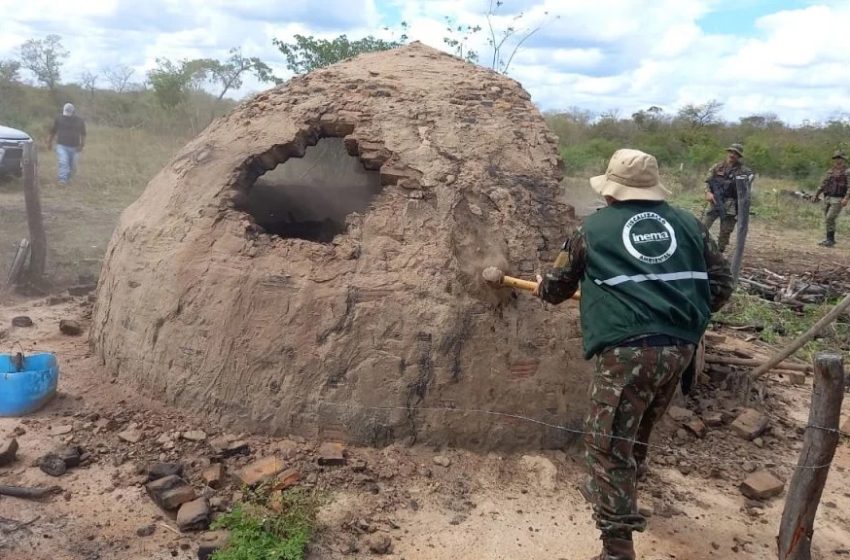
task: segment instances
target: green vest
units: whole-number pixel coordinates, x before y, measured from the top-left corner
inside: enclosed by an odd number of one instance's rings
[[[664,334],[697,344],[704,332],[710,318],[710,294],[702,234],[698,221],[693,215],[662,202],[628,201],[614,204],[586,218],[583,227],[586,249],[586,270],[581,282],[581,317],[585,358],[590,357],[629,338],[652,334]]]

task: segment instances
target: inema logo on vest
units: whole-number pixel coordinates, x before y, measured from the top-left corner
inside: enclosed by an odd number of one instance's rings
[[[671,224],[659,214],[652,212],[642,212],[631,217],[623,227],[622,238],[625,247],[631,256],[647,264],[659,264],[668,260],[677,251],[677,242],[675,232]],[[636,246],[641,247],[640,251]]]
[[[637,244],[647,243],[661,241],[670,241],[670,235],[666,230],[661,232],[655,232],[643,234],[637,234],[635,233],[631,234],[633,242]]]

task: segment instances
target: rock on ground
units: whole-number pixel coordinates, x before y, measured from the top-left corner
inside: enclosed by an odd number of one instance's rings
[[[175,475],[171,475],[148,483],[146,489],[148,493],[157,505],[166,510],[172,510],[176,509],[182,505],[195,499],[196,495],[195,490],[181,478]]]
[[[273,487],[274,490],[283,490],[295,486],[299,481],[301,476],[299,470],[291,468],[284,471],[275,477],[275,481]]]
[[[451,465],[451,459],[445,456],[438,455],[433,458],[434,465],[435,464],[442,467],[447,468]]]
[[[182,476],[184,468],[182,463],[155,463],[148,468],[147,477],[148,481],[153,481],[162,478],[174,475],[178,476]]]
[[[49,453],[38,460],[38,466],[43,472],[51,476],[57,477],[63,475],[67,471],[67,467],[65,461],[57,455],[53,453]]]
[[[118,434],[119,439],[128,443],[134,444],[139,442],[144,438],[144,434],[140,430],[136,429],[129,429],[124,431],[123,431]]]
[[[687,409],[681,407],[675,406],[670,406],[667,413],[674,421],[682,423],[686,422],[690,420],[694,417],[694,413]]]
[[[754,409],[744,409],[738,416],[732,424],[732,430],[739,436],[748,440],[753,440],[765,431],[768,426],[768,418],[760,412]]]
[[[52,452],[56,455],[64,462],[67,468],[74,468],[79,466],[84,452],[82,448],[78,446],[70,446],[68,447],[62,447]]]
[[[60,332],[68,336],[77,336],[82,335],[83,329],[79,322],[74,320],[64,320],[60,320],[59,327]]]
[[[198,544],[198,560],[207,560],[217,551],[227,545],[230,535],[229,531],[223,530],[218,530],[205,533],[200,537]]]
[[[706,433],[706,425],[700,418],[694,418],[684,424],[685,428],[686,428],[695,435],[700,438],[704,437]]]
[[[0,445],[0,467],[9,465],[16,460],[16,454],[19,448],[18,441],[14,438],[13,438]]]
[[[69,434],[74,431],[73,425],[69,424],[62,424],[64,425],[53,426],[49,427],[51,435],[65,435]]]
[[[762,470],[751,474],[741,485],[740,490],[746,497],[757,500],[765,500],[782,494],[784,487],[784,482],[780,480],[768,471]]]
[[[342,444],[333,442],[326,442],[321,445],[318,452],[318,464],[326,466],[337,466],[344,465],[346,461],[344,454],[345,449]]]
[[[216,489],[220,487],[224,479],[225,471],[224,466],[219,463],[209,465],[202,473],[202,477],[205,483],[212,488]]]
[[[526,455],[521,458],[520,462],[522,466],[527,472],[531,480],[540,488],[546,491],[552,491],[556,489],[558,471],[556,465],[546,457]]]
[[[194,430],[190,431],[182,432],[181,437],[186,440],[196,442],[202,442],[207,438],[207,434],[203,431],[199,430]]]
[[[369,551],[375,554],[382,555],[389,554],[392,550],[393,545],[391,537],[389,535],[382,533],[376,533],[366,537],[365,544]]]
[[[284,470],[284,464],[280,459],[274,456],[269,456],[258,460],[251,463],[239,471],[236,476],[247,486],[253,486],[261,482],[272,479],[276,475]]]
[[[152,524],[146,524],[141,526],[136,529],[136,536],[144,538],[153,535],[155,531],[156,527]]]
[[[27,316],[18,316],[13,318],[11,322],[12,326],[16,327],[27,328],[32,327],[34,324],[31,318]]]
[[[202,530],[208,528],[210,521],[210,507],[207,499],[202,497],[186,503],[182,504],[179,509],[176,520],[178,527],[181,532]]]

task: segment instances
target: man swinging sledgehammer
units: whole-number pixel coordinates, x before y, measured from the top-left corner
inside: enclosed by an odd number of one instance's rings
[[[720,309],[732,294],[733,280],[727,263],[704,226],[690,213],[666,204],[669,192],[660,182],[656,158],[636,150],[617,150],[610,161],[605,175],[591,178],[591,187],[606,199],[608,206],[591,215],[564,246],[569,257],[565,266],[555,268],[540,277],[536,295],[554,305],[569,299],[581,286],[581,320],[585,358],[596,357],[585,441],[595,519],[602,536],[603,552],[594,560],[635,560],[632,531],[642,531],[647,523],[636,507],[637,470],[645,468],[648,441],[654,424],[664,414],[684,374],[694,375],[687,371],[713,311]]]

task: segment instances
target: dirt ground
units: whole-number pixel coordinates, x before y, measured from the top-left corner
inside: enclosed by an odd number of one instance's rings
[[[9,328],[0,338],[3,349],[48,350],[57,353],[61,363],[60,395],[42,410],[25,418],[0,418],[0,443],[15,434],[20,445],[17,462],[0,470],[0,484],[61,487],[61,492],[40,502],[0,497],[0,557],[11,560],[63,560],[196,558],[198,533],[179,534],[172,517],[155,506],[143,489],[145,466],[156,461],[181,461],[186,467],[185,479],[225,510],[242,495],[238,484],[232,479],[219,490],[205,488],[199,474],[214,455],[211,443],[223,430],[139,395],[133,388],[119,385],[92,358],[85,336],[67,337],[58,332],[59,319],[77,319],[87,326],[92,303],[83,298],[7,299],[0,308],[0,325],[8,326],[13,316],[27,314],[36,324],[31,329]],[[254,459],[274,454],[301,471],[301,485],[319,488],[325,498],[310,559],[373,557],[364,542],[372,534],[389,535],[393,545],[387,559],[583,559],[599,551],[589,508],[576,489],[584,474],[578,448],[509,456],[396,445],[383,449],[347,448],[347,465],[323,468],[316,463],[317,442],[229,434],[250,441],[251,455],[224,460],[230,474]],[[635,537],[640,557],[648,560],[773,559],[783,497],[757,502],[746,499],[737,487],[750,471],[765,468],[788,482],[801,445],[812,381],[798,387],[773,377],[767,384],[764,408],[770,418],[770,431],[754,443],[735,436],[727,425],[741,407],[732,391],[721,387],[702,386],[696,397],[678,402],[698,414],[723,413],[724,425],[710,428],[704,438],[695,437],[667,418],[653,441],[651,476],[640,488],[640,505],[653,510],[646,533]],[[833,464],[816,523],[816,559],[850,558],[850,447],[844,437]],[[753,238],[755,259],[775,268],[848,261],[844,252],[812,248],[805,243],[785,245],[786,236],[763,231]],[[36,467],[36,459],[60,445],[79,445],[91,455],[84,464],[55,479]],[[733,332],[723,332],[727,346],[762,356],[770,349],[746,344]],[[138,443],[125,443],[116,435],[133,426],[144,435]],[[178,433],[194,429],[206,431],[207,439],[198,443],[181,439]],[[154,534],[141,538],[135,531],[153,523]],[[850,398],[844,404],[843,422],[850,412]],[[493,422],[517,422],[493,416]]]

